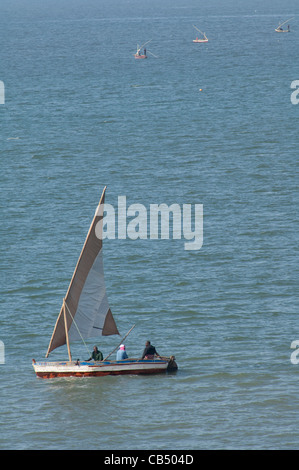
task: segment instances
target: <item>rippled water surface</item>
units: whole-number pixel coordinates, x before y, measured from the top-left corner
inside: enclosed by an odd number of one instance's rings
[[[290,363],[292,341],[298,339],[298,106],[291,104],[291,82],[298,79],[298,19],[291,23],[291,34],[277,34],[274,30],[280,20],[299,16],[298,5],[295,1],[198,2],[194,0],[156,1],[50,0],[46,2],[2,0],[1,28],[0,79],[5,85],[5,104],[0,105],[1,125],[1,205],[0,338],[5,348],[5,363],[0,365],[0,449],[298,449],[298,365]],[[140,355],[148,338],[162,355],[175,354],[179,368],[176,374],[147,377],[135,376],[46,380],[36,379],[30,360],[44,358],[53,328],[103,186],[107,185],[106,201],[116,207],[119,195],[126,195],[128,204],[203,204],[204,238],[201,250],[184,250],[185,240],[152,240],[108,239],[104,246],[106,285],[111,308],[122,335],[137,324],[125,342],[132,357]],[[147,51],[154,53],[147,60],[135,61],[136,45],[151,39]],[[104,337],[98,344],[106,355],[118,344],[118,337]],[[195,23],[210,38],[208,44],[193,44]],[[83,345],[73,344],[73,355],[86,360],[87,352]],[[67,358],[65,347],[52,353],[52,360]],[[96,340],[87,342],[90,350]]]

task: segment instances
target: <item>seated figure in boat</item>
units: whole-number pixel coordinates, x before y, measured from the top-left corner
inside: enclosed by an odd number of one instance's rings
[[[92,354],[90,358],[86,360],[89,361],[93,360],[96,361],[101,361],[103,360],[103,356],[102,352],[98,350],[97,346],[94,346]]]
[[[146,341],[145,346],[144,353],[143,351],[142,359],[154,359],[155,354],[156,355],[161,358],[161,357],[156,350],[156,348],[152,345],[151,345],[150,341]]]
[[[127,359],[128,357],[128,356],[125,349],[125,345],[123,344],[121,344],[118,351],[117,350],[116,358],[117,362],[119,360]]]

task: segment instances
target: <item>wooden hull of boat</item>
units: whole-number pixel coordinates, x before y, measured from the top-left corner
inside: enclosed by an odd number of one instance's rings
[[[127,374],[131,375],[144,374],[155,374],[177,370],[177,366],[173,357],[169,358],[150,360],[142,360],[130,359],[119,361],[85,362],[39,362],[33,361],[33,367],[37,377],[44,378],[71,377],[97,377],[109,375],[123,375]]]
[[[147,56],[145,55],[141,55],[135,54],[135,59],[147,59]]]
[[[196,39],[192,41],[195,43],[206,43],[209,41],[207,40],[196,40]]]
[[[281,30],[275,29],[276,32],[281,33],[287,33],[291,31],[289,30]]]

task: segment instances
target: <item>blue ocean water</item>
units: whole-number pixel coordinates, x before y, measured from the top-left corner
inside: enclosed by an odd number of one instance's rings
[[[75,0],[1,0],[1,23],[0,80],[5,84],[5,103],[0,105],[1,125],[1,247],[0,339],[5,347],[5,363],[0,365],[0,449],[298,449],[298,365],[291,363],[291,341],[299,339],[298,314],[298,106],[291,103],[291,81],[299,80],[298,59],[299,52],[298,3],[294,1],[199,1]],[[119,194],[127,196],[127,204],[203,204],[204,219],[203,247],[198,251],[184,250],[184,240],[106,240],[104,246],[106,285],[111,308],[122,335],[136,324],[126,343],[129,354],[140,355],[148,338],[162,355],[175,354],[179,368],[176,374],[148,377],[106,377],[102,379],[36,379],[30,360],[44,358],[53,328],[103,187],[107,185],[106,202],[116,206]],[[150,40],[148,60],[134,60],[135,46]],[[97,343],[104,354],[114,349],[120,339],[108,336]],[[274,30],[280,21],[293,17],[290,34],[277,34]],[[194,44],[194,24],[210,38],[208,44]],[[87,358],[84,345],[73,344],[74,357]],[[68,357],[65,348],[53,352],[52,359]]]

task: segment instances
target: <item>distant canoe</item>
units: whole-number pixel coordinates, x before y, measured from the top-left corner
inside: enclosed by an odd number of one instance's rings
[[[192,41],[195,43],[204,43],[208,42],[208,38],[207,38],[206,34],[201,31],[195,26],[193,25],[194,28],[203,35],[203,38],[201,39],[197,37]]]
[[[208,38],[203,39],[199,39],[197,38],[192,41],[195,43],[204,43],[208,42]]]
[[[143,47],[151,41],[152,40],[147,41],[147,42],[140,46],[137,43],[137,50],[134,54],[135,59],[146,59],[147,57],[147,52],[145,47]],[[149,51],[148,52],[149,54],[157,58],[154,54]],[[143,49],[143,53],[141,53],[141,49]]]
[[[135,55],[134,53],[135,59],[147,59],[147,55],[141,54],[136,53]]]
[[[282,26],[293,19],[294,18],[291,18],[289,19],[278,25],[278,26],[275,30],[276,32],[281,33],[286,33],[290,32],[290,29],[289,24],[287,29],[283,29]]]

